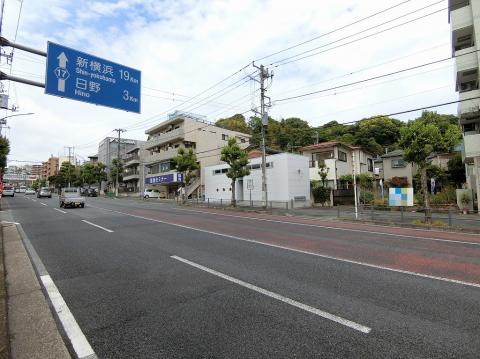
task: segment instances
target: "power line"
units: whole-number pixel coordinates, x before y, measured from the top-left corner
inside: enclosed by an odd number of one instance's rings
[[[331,42],[314,48],[292,56],[270,63],[268,66],[273,66],[274,68],[285,65],[311,57],[348,45],[383,33],[397,28],[428,17],[441,12],[449,8],[447,7],[427,14],[390,27],[368,35],[350,41],[312,54],[306,55],[306,54],[319,49],[339,42],[360,34],[382,26],[388,23],[395,21],[399,19],[410,15],[422,10],[428,7],[436,5],[444,0],[440,1],[409,13],[388,21],[353,34]],[[306,56],[300,57],[302,55]]]
[[[284,49],[262,57],[255,60],[257,62],[265,59],[279,54],[290,50],[303,45],[314,41],[318,39],[329,35],[357,24],[369,19],[398,7],[407,3],[412,0],[407,0],[395,5],[380,11],[358,20],[330,31],[314,37],[311,39],[302,42]]]
[[[280,102],[289,100],[308,96],[319,93],[326,92],[332,90],[346,87],[361,83],[363,83],[385,77],[409,71],[442,62],[470,54],[479,52],[480,50],[476,50],[463,54],[442,59],[423,64],[411,67],[380,75],[361,80],[345,84],[340,85],[326,89],[319,90],[295,96],[293,96],[277,100],[274,102]]]

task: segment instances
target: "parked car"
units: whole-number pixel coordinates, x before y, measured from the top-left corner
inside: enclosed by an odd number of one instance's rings
[[[19,193],[25,193],[27,189],[27,187],[25,186],[20,186],[19,189]]]
[[[33,188],[29,188],[27,189],[26,189],[24,193],[26,194],[24,195],[35,195],[36,193],[36,192]]]
[[[59,203],[60,207],[62,207],[66,208],[67,206],[84,208],[85,204],[85,200],[81,195],[80,190],[77,188],[65,187],[67,188],[62,188],[59,198]]]
[[[37,198],[47,197],[50,198],[52,197],[52,194],[49,188],[47,187],[42,187],[38,190],[37,194]]]
[[[160,192],[156,189],[145,189],[144,192],[144,198],[160,198]]]
[[[9,196],[14,197],[14,188],[12,187],[4,187],[3,190],[2,195],[5,196]]]
[[[82,196],[91,197],[97,197],[98,195],[97,190],[94,188],[82,188],[81,190],[81,194]]]

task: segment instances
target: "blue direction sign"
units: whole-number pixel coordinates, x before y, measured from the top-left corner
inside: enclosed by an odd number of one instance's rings
[[[48,94],[115,108],[133,112],[140,113],[141,79],[141,71],[128,67],[82,52],[50,42],[48,41],[46,70],[45,93]]]

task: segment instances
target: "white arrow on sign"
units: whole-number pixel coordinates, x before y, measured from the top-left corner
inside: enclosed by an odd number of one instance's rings
[[[59,61],[59,68],[66,69],[66,67],[68,60],[68,59],[63,51],[57,58]],[[65,79],[59,78],[58,79],[58,91],[65,92]]]

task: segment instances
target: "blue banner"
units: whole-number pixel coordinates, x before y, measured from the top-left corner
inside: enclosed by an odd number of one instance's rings
[[[162,185],[163,184],[179,183],[182,182],[183,175],[180,173],[172,173],[174,174],[169,174],[157,176],[153,177],[145,178],[145,184],[149,185],[158,184]]]

